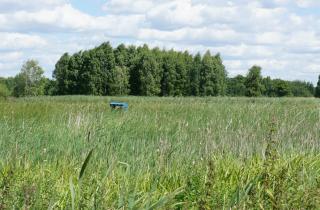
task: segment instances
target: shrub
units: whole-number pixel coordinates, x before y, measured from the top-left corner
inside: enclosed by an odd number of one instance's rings
[[[6,85],[2,84],[0,84],[0,98],[5,98],[6,99],[10,94],[10,93]]]

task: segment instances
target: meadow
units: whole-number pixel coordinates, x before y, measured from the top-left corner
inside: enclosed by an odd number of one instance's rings
[[[238,98],[216,97],[198,98],[118,97],[63,96],[59,97],[11,98],[0,101],[0,209],[320,209],[320,101],[316,99],[294,98]],[[129,102],[129,111],[112,111],[107,104],[112,100]]]

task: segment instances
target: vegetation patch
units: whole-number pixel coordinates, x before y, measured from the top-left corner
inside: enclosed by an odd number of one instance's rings
[[[0,101],[0,209],[16,208],[35,209],[201,209],[320,209],[320,193],[319,176],[320,165],[319,150],[320,128],[319,102],[315,99],[285,98],[258,98],[254,99],[238,98],[178,98],[104,97],[64,96],[66,97],[39,97]],[[130,105],[130,110],[126,112],[113,112],[107,103],[112,100],[127,101]]]

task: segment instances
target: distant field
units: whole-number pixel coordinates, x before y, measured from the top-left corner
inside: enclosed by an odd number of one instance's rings
[[[14,99],[0,102],[0,209],[194,209],[320,209],[320,101],[316,99],[292,98],[260,98],[256,99],[242,98],[189,98],[107,97],[66,96]],[[112,99],[129,102],[129,112],[111,111],[108,104]]]

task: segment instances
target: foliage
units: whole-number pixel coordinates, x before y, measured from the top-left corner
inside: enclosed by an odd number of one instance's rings
[[[146,45],[139,47],[120,45],[114,49],[108,42],[90,50],[76,53],[70,57],[66,52],[59,60],[56,65],[53,75],[57,82],[57,88],[58,94],[63,95],[83,94],[86,95],[123,95],[127,94],[151,96],[155,95],[168,96],[175,96],[200,95],[200,87],[206,90],[201,95],[224,95],[226,91],[226,71],[219,54],[212,57],[209,51],[203,60],[200,54],[193,56],[187,52],[165,51],[158,48],[151,49]],[[200,80],[201,70],[203,74]]]
[[[316,91],[312,83],[303,81],[288,81],[280,79],[273,79],[261,76],[261,67],[257,66],[251,67],[246,76],[239,75],[229,78],[220,54],[212,55],[208,50],[203,56],[199,53],[192,55],[187,51],[183,52],[172,50],[160,50],[158,47],[151,49],[146,44],[138,47],[121,44],[114,49],[108,41],[95,48],[84,51],[80,51],[72,55],[67,53],[63,54],[56,64],[53,74],[53,80],[41,77],[41,81],[36,84],[30,85],[28,77],[35,77],[37,74],[26,76],[28,73],[21,73],[14,78],[0,78],[0,83],[4,83],[9,89],[10,95],[20,96],[31,95],[96,95],[100,96],[113,95],[161,96],[244,96],[255,97],[259,96],[276,97],[313,97]],[[33,69],[30,65],[28,68]]]
[[[315,90],[315,97],[316,97],[320,98],[320,76],[319,74],[319,78],[316,89]]]
[[[283,98],[279,99],[267,98],[196,98],[118,97],[61,96],[57,97],[42,97],[22,98],[0,102],[0,209],[102,209],[320,209],[319,182],[320,159],[318,152],[320,135],[318,127],[320,120],[317,111],[319,104],[318,99]],[[110,100],[128,101],[130,107],[128,112],[114,112],[106,108]]]
[[[190,86],[189,87],[189,95],[194,96],[198,96],[200,93],[200,89],[199,91],[200,85],[200,71],[202,67],[202,59],[200,53],[197,53],[193,60],[193,62],[190,70],[189,81]]]
[[[161,69],[156,59],[153,55],[148,53],[147,48],[145,47],[142,52],[135,67],[138,77],[139,91],[140,95],[150,96],[155,95],[159,95],[160,93],[160,75],[159,73]]]
[[[246,88],[245,83],[246,78],[245,77],[241,75],[237,75],[237,76],[233,78],[229,78],[228,80],[227,89],[227,95],[232,96],[245,96],[246,92]]]
[[[12,95],[13,90],[15,85],[14,80],[14,79],[15,78],[11,77],[6,78],[0,77],[0,84],[1,84],[5,85],[9,92],[9,95]]]
[[[70,76],[69,69],[70,55],[69,57],[68,53],[66,53],[62,55],[62,56],[57,63],[56,62],[54,73],[53,71],[53,76],[56,80],[57,81],[56,83],[57,93],[60,95],[62,95],[68,92],[70,92],[71,94],[72,88],[71,86],[72,80]]]
[[[2,98],[6,99],[10,94],[9,90],[5,84],[0,83],[0,100]]]
[[[254,97],[261,96],[262,92],[262,80],[261,71],[261,67],[257,66],[253,66],[250,70],[249,68],[249,73],[248,73],[245,81],[246,91],[245,95],[249,97]]]
[[[45,84],[46,80],[42,73],[44,73],[43,69],[39,66],[38,61],[34,60],[29,60],[25,63],[24,63],[21,69],[21,72],[14,78],[14,82],[15,86],[13,90],[13,95],[17,97],[28,96],[35,96],[44,95]]]
[[[127,68],[128,67],[122,66],[124,67],[117,66],[116,67],[109,71],[108,74],[107,79],[108,77],[107,84],[107,88],[109,95],[128,95],[129,91],[129,72]]]
[[[296,81],[289,82],[291,81],[287,81],[290,87],[292,95],[298,97],[310,97],[314,96],[315,89],[312,83],[308,82]]]
[[[275,91],[275,95],[281,97],[286,96],[290,96],[292,94],[291,91],[290,87],[288,83],[288,82],[278,79],[277,79],[273,81],[274,91]]]
[[[203,57],[202,62],[202,66],[200,72],[200,95],[205,96],[214,96],[223,95],[225,94],[226,72],[219,55],[213,56],[213,58],[208,50]]]
[[[45,78],[45,84],[44,91],[44,95],[53,96],[53,95],[57,95],[58,91],[57,90],[57,85],[56,80],[51,80],[47,78]]]

